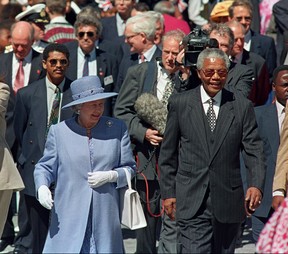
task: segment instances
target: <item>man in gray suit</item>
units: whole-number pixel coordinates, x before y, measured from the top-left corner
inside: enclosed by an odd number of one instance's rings
[[[161,195],[164,200],[165,211],[170,218],[177,221],[180,234],[178,241],[180,253],[234,253],[237,234],[241,223],[245,217],[245,212],[250,216],[261,203],[265,171],[263,151],[263,143],[259,137],[252,103],[242,96],[229,91],[224,88],[230,63],[228,56],[220,49],[205,49],[200,54],[197,61],[197,68],[198,76],[202,81],[202,85],[184,93],[174,95],[170,100],[167,122],[159,158]],[[248,189],[245,196],[240,172],[240,154],[241,150],[248,170]]]

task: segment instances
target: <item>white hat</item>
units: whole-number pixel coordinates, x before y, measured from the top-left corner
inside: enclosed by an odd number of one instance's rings
[[[24,11],[18,14],[15,18],[16,21],[24,21],[36,23],[49,23],[49,21],[47,15],[45,11],[45,4],[40,3],[42,4],[37,4],[29,7]]]

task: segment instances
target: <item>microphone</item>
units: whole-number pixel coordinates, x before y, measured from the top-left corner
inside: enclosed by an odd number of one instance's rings
[[[143,93],[143,94],[139,96],[135,102],[134,107],[136,111],[139,118],[149,124],[155,129],[160,133],[158,134],[163,135],[165,130],[168,111],[167,109],[157,97],[150,93]]]

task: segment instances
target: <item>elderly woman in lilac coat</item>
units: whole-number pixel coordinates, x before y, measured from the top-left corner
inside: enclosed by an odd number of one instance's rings
[[[117,93],[104,93],[98,76],[87,76],[74,81],[71,86],[73,101],[62,108],[72,107],[76,112],[78,116],[51,126],[46,142],[44,154],[36,166],[34,174],[36,188],[39,202],[45,207],[51,210],[51,222],[44,248],[43,253],[120,253],[124,251],[120,220],[119,201],[119,189],[127,185],[124,168],[128,169],[133,177],[136,167],[130,146],[130,141],[126,126],[122,121],[114,118],[102,116],[104,109],[105,98],[115,96]],[[53,196],[49,188],[53,182],[56,186]]]

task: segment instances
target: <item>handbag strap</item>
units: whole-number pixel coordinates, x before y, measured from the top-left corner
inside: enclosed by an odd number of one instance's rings
[[[128,188],[131,189],[132,189],[131,184],[131,175],[126,167],[123,167],[123,169],[125,173],[127,181]]]

